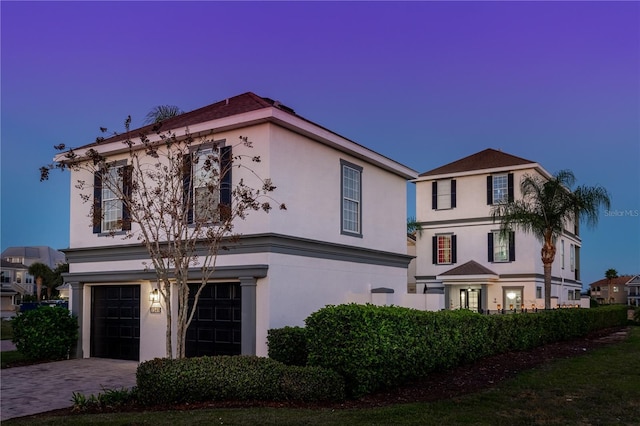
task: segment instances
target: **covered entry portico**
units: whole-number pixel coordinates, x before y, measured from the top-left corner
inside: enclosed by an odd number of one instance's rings
[[[475,312],[484,312],[489,309],[488,298],[489,286],[498,282],[499,277],[496,273],[472,260],[464,264],[443,273],[437,276],[438,281],[441,281],[444,286],[445,309],[453,310],[456,309],[468,309]]]

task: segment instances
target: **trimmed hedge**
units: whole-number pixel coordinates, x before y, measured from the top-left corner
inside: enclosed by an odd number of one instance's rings
[[[268,346],[268,357],[288,365],[304,366],[307,364],[308,352],[306,334],[306,329],[302,327],[293,327],[288,326],[281,328],[268,330],[267,338]]]
[[[59,360],[68,358],[72,347],[76,343],[78,336],[78,324],[77,317],[73,316],[68,309],[61,307],[54,307],[44,306],[35,309],[20,313],[12,320],[13,334],[12,340],[18,351],[26,357],[33,360]]]
[[[536,313],[501,315],[482,315],[463,310],[453,311],[428,312],[399,307],[348,304],[350,305],[328,306],[310,315],[306,320],[309,365],[332,368],[345,378],[346,389],[349,396],[358,397],[382,388],[426,376],[433,371],[449,368],[493,354],[515,350],[523,350],[551,342],[583,336],[594,330],[626,324],[626,309],[619,307],[592,309],[563,309]]]
[[[171,404],[223,400],[320,401],[339,401],[344,399],[345,395],[344,381],[340,375],[331,370],[319,367],[310,367],[288,366],[272,359],[253,356],[208,356],[196,358],[172,359],[156,359],[141,363],[137,370],[137,397],[142,404],[149,405]]]

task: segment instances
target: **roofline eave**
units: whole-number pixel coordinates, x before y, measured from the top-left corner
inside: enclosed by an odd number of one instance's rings
[[[341,136],[312,122],[281,110],[275,107],[267,107],[260,109],[181,127],[170,129],[161,133],[171,132],[179,138],[188,133],[193,136],[200,136],[214,132],[213,134],[270,122],[343,152],[378,166],[408,180],[417,178],[418,172],[408,167],[359,144]],[[87,150],[92,148],[101,154],[117,155],[127,152],[129,148],[121,139],[110,143],[85,145],[75,150]],[[60,153],[54,157],[54,161],[63,163],[68,161],[65,157],[66,153]],[[150,142],[161,142],[161,138],[154,133],[148,136]],[[135,137],[130,139],[141,149],[140,138]]]
[[[497,167],[448,173],[420,176],[410,182],[415,183],[425,181],[432,181],[442,179],[449,179],[459,177],[464,177],[478,175],[483,175],[520,170],[532,169],[537,171],[544,177],[548,179],[552,177],[552,175],[538,163],[529,163],[517,165]]]

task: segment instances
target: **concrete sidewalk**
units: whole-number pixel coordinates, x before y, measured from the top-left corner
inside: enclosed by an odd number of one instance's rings
[[[131,361],[96,358],[85,358],[39,364],[30,366],[9,368],[0,370],[0,421],[73,406],[72,397],[74,392],[78,392],[88,396],[92,394],[96,395],[106,389],[132,388],[136,383],[135,374],[138,365],[138,361]]]
[[[16,347],[14,343],[10,340],[0,340],[0,352],[12,351],[16,351]]]

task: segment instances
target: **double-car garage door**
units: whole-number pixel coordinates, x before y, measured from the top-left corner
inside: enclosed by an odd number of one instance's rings
[[[113,286],[92,286],[91,349],[91,357],[139,360],[140,346],[140,285],[115,285]],[[207,285],[201,294],[196,313],[187,332],[186,353],[188,357],[208,355],[240,355],[241,304],[239,283],[217,283]],[[196,287],[192,287],[190,304],[192,304]],[[164,338],[164,333],[157,338]]]

